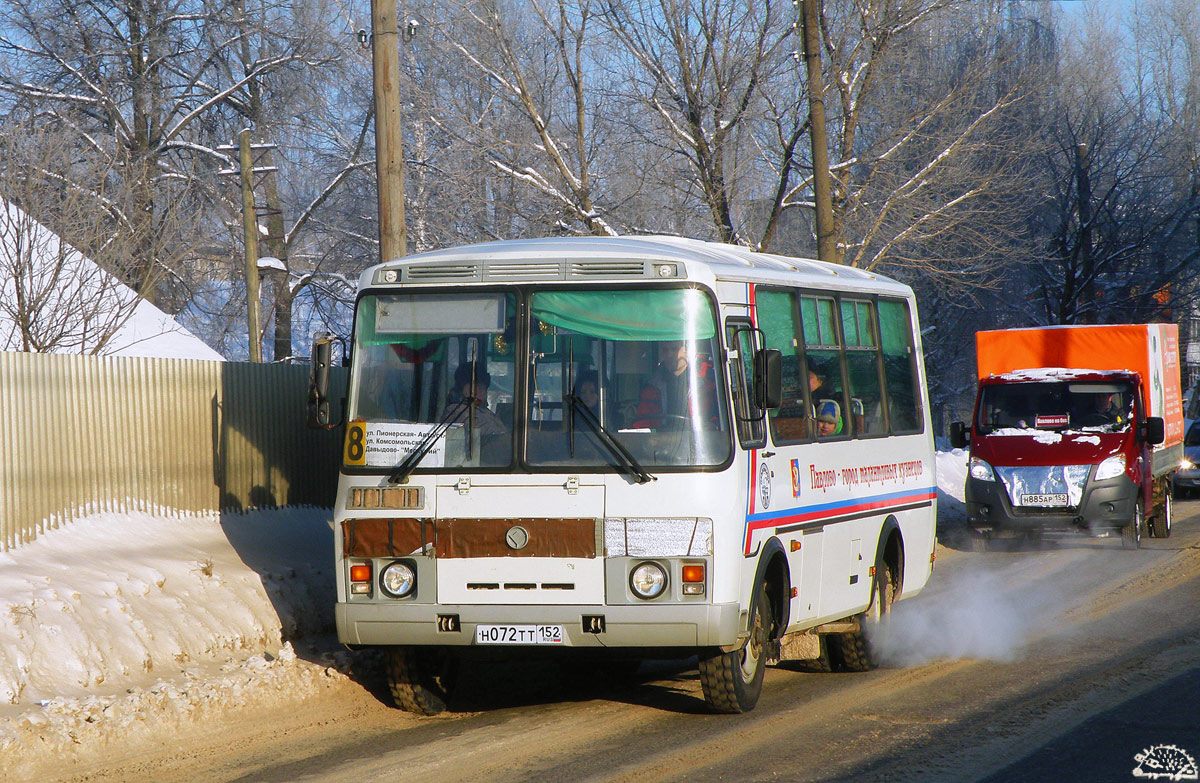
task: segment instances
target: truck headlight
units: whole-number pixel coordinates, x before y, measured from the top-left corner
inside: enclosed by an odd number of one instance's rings
[[[1101,462],[1097,468],[1095,476],[1095,480],[1102,480],[1114,478],[1121,475],[1125,472],[1126,464],[1125,454],[1118,454],[1110,457]]]
[[[411,564],[405,561],[397,561],[388,565],[381,571],[379,579],[381,587],[384,593],[392,597],[399,598],[404,597],[412,593],[416,585],[416,577],[415,570]]]
[[[640,598],[649,600],[660,596],[665,589],[667,580],[666,573],[660,565],[654,562],[643,562],[632,570],[630,578],[630,585],[633,592]]]
[[[992,467],[985,461],[975,457],[971,457],[969,464],[969,473],[972,478],[985,481],[994,481],[995,477]]]

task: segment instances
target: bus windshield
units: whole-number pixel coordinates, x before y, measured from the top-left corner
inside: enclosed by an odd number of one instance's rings
[[[349,418],[365,423],[365,467],[391,471],[416,452],[423,454],[415,469],[509,468],[518,463],[532,470],[640,470],[717,466],[729,460],[732,441],[717,358],[720,354],[713,303],[699,288],[539,290],[522,303],[516,293],[480,291],[369,294],[358,303]]]

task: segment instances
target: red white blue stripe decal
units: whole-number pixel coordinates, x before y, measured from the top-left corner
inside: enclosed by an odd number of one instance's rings
[[[756,532],[771,529],[781,532],[867,516],[875,516],[929,505],[936,497],[936,487],[920,487],[891,493],[853,498],[747,515],[744,554],[750,554],[752,538]]]

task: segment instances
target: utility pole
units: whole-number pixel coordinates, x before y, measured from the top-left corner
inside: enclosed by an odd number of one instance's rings
[[[239,135],[239,162],[242,197],[243,220],[245,255],[245,270],[249,343],[249,361],[257,363],[262,362],[261,339],[261,329],[259,311],[258,238],[258,228],[254,197],[252,168],[250,131],[247,127]]]
[[[254,167],[253,152],[272,149],[274,144],[251,144],[251,130],[247,128],[240,131],[237,146],[218,146],[218,150],[227,151],[238,150],[238,169],[218,171],[219,176],[238,176],[241,189],[245,263],[244,270],[247,300],[247,321],[249,344],[249,362],[262,362],[262,354],[258,267],[259,259],[258,237],[259,229],[254,190],[254,174],[276,172],[273,166]]]
[[[399,89],[399,35],[396,0],[371,0],[372,16],[373,81],[375,108],[375,123],[380,261],[384,262],[406,255],[406,235],[404,205],[404,173],[401,128],[401,107]]]
[[[797,10],[802,42],[802,51],[807,75],[811,149],[813,166],[813,183],[816,218],[816,234],[819,260],[832,263],[842,263],[843,259],[838,239],[832,206],[832,187],[829,160],[823,79],[820,55],[820,37],[817,0],[792,0]]]

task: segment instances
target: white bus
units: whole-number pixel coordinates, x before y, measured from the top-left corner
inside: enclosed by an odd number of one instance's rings
[[[429,252],[374,266],[361,276],[351,353],[344,453],[335,513],[338,636],[346,645],[385,647],[390,688],[398,706],[425,715],[444,710],[461,661],[472,656],[631,660],[698,658],[705,700],[717,712],[749,711],[759,698],[766,664],[783,659],[816,659],[821,665],[861,671],[874,665],[868,630],[895,600],[919,593],[931,573],[935,540],[934,456],[915,303],[910,287],[857,269],[758,253],[735,246],[664,237],[509,240]],[[315,344],[310,422],[330,427],[327,338]]]

